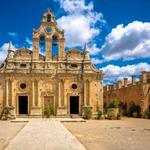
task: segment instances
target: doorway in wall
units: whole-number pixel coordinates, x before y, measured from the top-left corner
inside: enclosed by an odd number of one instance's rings
[[[79,114],[79,96],[70,96],[70,114]]]
[[[19,96],[18,99],[18,104],[19,110],[18,108],[19,114],[28,114],[28,96]]]

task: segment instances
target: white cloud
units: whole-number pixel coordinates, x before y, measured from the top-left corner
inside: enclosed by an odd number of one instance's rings
[[[101,60],[96,58],[91,58],[92,63],[95,64],[100,64],[101,62]]]
[[[0,63],[2,63],[6,58],[7,57],[8,51],[7,52],[9,45],[9,43],[4,43],[0,48]],[[17,45],[13,45],[14,51],[16,50],[18,46]]]
[[[93,41],[96,36],[100,34],[101,30],[98,28],[96,28],[96,23],[100,22],[101,23],[105,23],[107,22],[103,19],[103,15],[104,14],[95,12],[93,8],[93,4],[92,2],[86,5],[85,2],[85,0],[60,0],[59,3],[60,3],[60,7],[63,8],[67,15],[63,16],[57,20],[58,24],[59,27],[65,30],[66,44],[66,46],[70,48],[71,47],[83,46],[85,42],[89,43]]]
[[[109,82],[113,82],[117,80],[119,80],[125,77],[130,77],[132,75],[139,75],[141,71],[150,71],[150,65],[147,63],[141,63],[133,65],[121,66],[123,67],[113,65],[109,65],[105,67],[101,68],[103,70],[105,78],[105,80],[109,80]]]
[[[89,49],[91,55],[97,55],[99,53],[100,49],[101,48],[98,48],[96,43],[92,44],[94,45],[89,46],[88,50]],[[100,64],[101,60],[99,60],[99,62]]]
[[[25,45],[27,44],[27,48],[31,50],[32,50],[32,40],[30,40],[27,36],[25,40],[26,44]]]
[[[7,51],[9,44],[10,43],[4,43],[0,48],[0,63],[1,63],[6,59],[7,55]]]
[[[15,38],[19,35],[17,33],[13,32],[8,32],[8,35],[14,38]]]
[[[122,24],[117,26],[116,28],[112,29],[111,33],[106,37],[106,40],[104,44],[101,49],[101,52],[104,56],[104,60],[102,61],[108,61],[121,59],[124,60],[133,60],[137,58],[146,58],[150,57],[150,23],[148,22],[142,23],[144,22],[135,21],[125,26]]]

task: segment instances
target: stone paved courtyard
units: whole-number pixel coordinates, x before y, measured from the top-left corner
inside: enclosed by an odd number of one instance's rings
[[[64,124],[80,141],[88,150],[150,150],[150,120],[138,119],[129,118],[125,118],[122,120],[117,121],[107,120],[90,120],[85,123],[64,123]]]
[[[13,137],[15,137],[20,130],[27,124],[25,123],[12,123],[9,121],[0,121],[0,150],[4,150],[4,149],[8,144],[11,139],[13,139]]]
[[[86,148],[89,150],[143,150],[149,150],[150,148],[150,120],[138,119],[129,118],[125,118],[123,119],[118,121],[106,120],[88,120],[85,122],[71,122],[63,123],[65,126],[84,146]],[[26,129],[28,130],[29,128],[24,128],[28,123],[14,123],[7,121],[0,121],[0,150],[4,150],[8,144],[8,143],[12,143],[20,133],[23,133]],[[42,130],[36,134],[35,130],[32,130],[35,134],[34,135],[38,141],[38,134],[41,135],[42,131]],[[47,129],[45,128],[43,129],[44,133],[48,133],[52,132],[48,130],[50,129],[47,125]],[[42,123],[38,122],[38,124],[41,130],[41,127],[44,122],[42,121]],[[33,127],[29,124],[30,130],[31,128],[35,129],[35,125],[33,122]],[[55,140],[59,143],[60,140],[53,139],[53,145]],[[59,131],[59,134],[62,134],[62,131],[56,129],[56,131]],[[54,127],[57,125],[54,125],[52,129],[53,133],[54,131]],[[27,133],[27,135],[32,135],[34,134]],[[38,127],[36,124],[36,132]],[[51,119],[58,121],[58,119]],[[53,138],[57,137],[58,136],[53,136]],[[49,140],[46,141],[49,143]],[[52,125],[51,123],[48,125]],[[57,142],[55,143],[57,146]],[[45,137],[44,134],[43,137]]]

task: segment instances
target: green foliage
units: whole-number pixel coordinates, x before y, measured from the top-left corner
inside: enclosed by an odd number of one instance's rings
[[[126,116],[127,114],[127,103],[120,102],[119,105],[119,110],[121,114],[121,115]]]
[[[150,112],[148,111],[143,111],[145,112],[141,112],[141,118],[150,119]]]
[[[122,113],[118,113],[117,116],[117,120],[121,120],[122,115],[120,114]]]
[[[0,119],[4,120],[13,119],[12,115],[11,117],[11,111],[15,108],[11,106],[8,106],[4,108],[1,115],[0,114]]]
[[[49,116],[54,114],[54,110],[53,105],[47,104],[48,105],[45,105],[44,109],[44,113],[47,117],[51,117]]]
[[[139,117],[140,115],[141,109],[139,105],[135,105],[135,103],[131,103],[128,110],[128,116],[133,117]]]
[[[109,108],[118,108],[119,107],[119,103],[115,100],[113,100],[110,104],[106,104],[106,106],[104,107]]]
[[[97,110],[97,119],[101,119],[101,117],[103,114],[101,110]]]
[[[90,107],[84,107],[83,110],[83,118],[86,119],[90,119],[92,115],[92,108]]]

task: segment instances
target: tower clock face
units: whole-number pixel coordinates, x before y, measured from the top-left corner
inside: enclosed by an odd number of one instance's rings
[[[51,28],[49,27],[48,26],[46,30],[49,34],[51,32]]]

